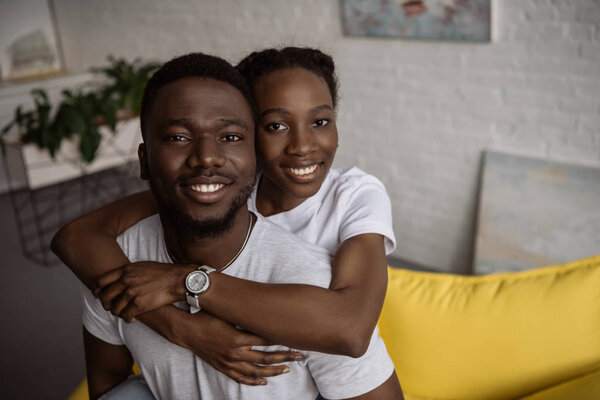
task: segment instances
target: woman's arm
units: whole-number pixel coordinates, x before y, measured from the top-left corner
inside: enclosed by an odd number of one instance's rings
[[[241,326],[276,343],[280,343],[297,348],[359,357],[366,351],[381,310],[387,286],[387,263],[384,246],[384,238],[377,234],[363,234],[348,239],[339,247],[334,257],[332,282],[329,289],[306,285],[281,285],[265,284],[234,278],[225,274],[211,274],[211,284],[208,290],[199,296],[202,308],[230,322]]]
[[[285,344],[297,348],[353,356],[361,356],[367,347],[382,305],[387,283],[386,262],[383,237],[376,234],[365,234],[350,238],[341,245],[334,258],[332,282],[329,290],[307,285],[269,285],[235,278],[222,274],[212,274],[211,279],[211,288],[200,297],[203,308],[225,320],[241,326],[275,343]],[[124,198],[77,219],[65,226],[53,239],[52,247],[55,252],[86,286],[91,287],[95,278],[102,274],[129,263],[114,239],[129,227],[142,219],[155,213],[156,207],[151,192],[142,192]],[[183,277],[177,289],[183,289]],[[129,319],[137,314],[123,316]]]
[[[212,314],[246,329],[273,342],[296,348],[359,357],[366,351],[381,309],[387,285],[387,265],[384,247],[384,238],[377,234],[363,234],[348,239],[339,248],[334,258],[332,282],[329,289],[308,285],[286,284],[265,284],[216,273],[210,274],[211,284],[209,289],[198,297],[201,307]],[[106,308],[111,309],[114,315],[130,320],[138,314],[162,306],[160,299],[169,302],[186,299],[183,282],[188,271],[182,268],[149,267],[135,263],[106,274],[98,280],[100,290],[96,291]]]
[[[286,365],[273,365],[293,361],[299,361],[303,359],[302,353],[288,351],[265,352],[253,350],[253,346],[269,344],[266,340],[239,330],[227,323],[205,313],[193,316],[170,305],[140,315],[139,320],[170,341],[188,349],[237,382],[249,385],[260,385],[266,382],[264,378],[278,375],[290,370]],[[141,220],[156,213],[154,198],[150,192],[142,192],[124,198],[77,219],[62,228],[52,240],[52,249],[88,288],[93,288],[95,280],[102,274],[119,268],[130,263],[115,239],[129,227]],[[168,265],[167,270],[183,269],[185,274],[196,267]],[[144,272],[148,269],[166,265],[155,263],[144,263]],[[100,391],[93,390],[94,394],[103,393],[104,384],[99,382]],[[163,305],[171,304],[167,300]],[[90,347],[90,351],[97,347]]]
[[[150,191],[145,191],[128,196],[76,219],[61,228],[52,240],[51,247],[54,252],[89,289],[94,280],[104,273],[129,263],[129,261],[115,241],[117,237],[131,226],[145,218],[157,213],[154,197]]]

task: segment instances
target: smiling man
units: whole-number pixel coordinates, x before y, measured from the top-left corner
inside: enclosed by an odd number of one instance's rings
[[[252,190],[256,173],[254,145],[254,118],[251,98],[242,78],[230,64],[218,58],[200,54],[191,54],[169,61],[151,78],[144,95],[141,118],[144,142],[139,149],[141,176],[149,182],[160,213],[136,224],[118,238],[121,248],[132,262],[148,260],[169,263],[174,261],[202,266],[188,274],[178,296],[178,308],[194,313],[200,310],[196,296],[210,287],[210,274],[217,270],[224,274],[253,281],[275,283],[304,283],[327,288],[331,279],[330,257],[325,250],[305,243],[287,231],[248,211],[247,200]],[[153,397],[165,399],[315,399],[319,391],[327,398],[400,398],[401,394],[390,359],[380,338],[374,335],[365,356],[353,358],[308,351],[302,361],[293,363],[265,386],[249,386],[238,383],[218,371],[188,350],[170,342],[139,321],[128,323],[106,311],[99,300],[86,290],[84,294],[84,337],[90,394],[94,399],[109,392],[127,378],[135,359]],[[281,346],[264,346],[270,351],[287,350]]]

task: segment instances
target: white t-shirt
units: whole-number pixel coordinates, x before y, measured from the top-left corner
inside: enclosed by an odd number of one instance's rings
[[[305,361],[289,363],[290,373],[268,379],[268,386],[250,386],[237,383],[197,357],[190,351],[171,343],[139,321],[128,324],[103,309],[99,300],[94,298],[88,290],[83,288],[84,305],[83,324],[89,332],[103,341],[116,345],[126,345],[139,367],[153,394],[160,399],[297,399],[314,400],[319,392],[326,398],[335,399],[353,397],[370,391],[384,383],[393,373],[394,367],[376,328],[367,351],[360,359],[303,350],[306,357]],[[247,245],[240,255],[223,273],[253,281],[275,283],[299,283],[328,287],[331,279],[330,256],[321,248],[307,243],[258,215]],[[159,217],[155,215],[136,224],[118,238],[120,246],[131,261],[152,260],[165,263],[171,262],[167,252]],[[257,347],[272,350],[288,349],[282,346]]]
[[[357,167],[341,169],[331,169],[318,192],[293,209],[266,217],[271,221],[311,243],[325,248],[332,256],[344,241],[354,236],[367,233],[377,233],[385,237],[385,248],[386,254],[390,254],[397,245],[392,226],[392,217],[390,200],[383,184],[375,177],[364,172]],[[248,206],[251,211],[256,212],[256,198],[257,184],[248,202]]]

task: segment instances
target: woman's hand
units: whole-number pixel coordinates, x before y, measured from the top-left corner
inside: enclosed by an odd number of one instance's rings
[[[251,346],[266,346],[270,344],[264,339],[249,333],[237,329],[232,325],[204,312],[189,316],[177,329],[179,340],[177,344],[190,350],[203,360],[222,373],[239,383],[249,385],[267,385],[266,378],[290,372],[288,365],[272,365],[287,362],[304,360],[302,353],[295,351],[267,351],[253,350]]]
[[[92,292],[101,300],[103,307],[114,315],[122,318],[127,322],[133,322],[136,316],[142,313],[160,308],[178,301],[185,301],[185,278],[188,273],[196,269],[196,265],[187,265],[165,264],[153,262],[136,262],[118,268],[103,275],[95,281]]]

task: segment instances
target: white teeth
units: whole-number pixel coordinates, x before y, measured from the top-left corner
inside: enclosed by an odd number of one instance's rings
[[[317,169],[318,165],[319,164],[308,167],[302,168],[288,168],[293,174],[298,175],[305,175],[309,174],[313,172]]]
[[[201,184],[197,185],[191,185],[190,188],[195,191],[205,193],[209,193],[214,192],[220,189],[225,186],[222,184]]]

